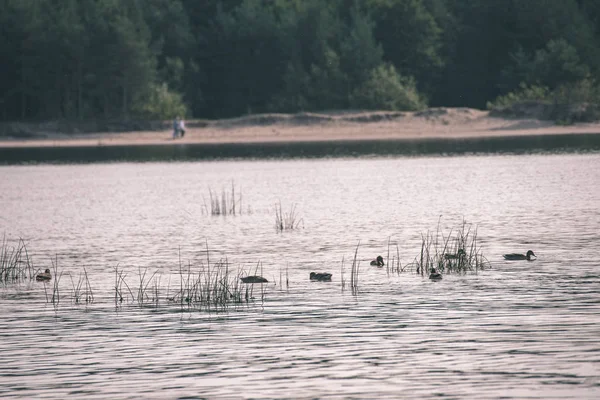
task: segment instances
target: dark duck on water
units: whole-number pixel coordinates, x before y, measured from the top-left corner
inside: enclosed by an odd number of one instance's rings
[[[259,276],[245,276],[247,277],[243,277],[239,278],[241,279],[243,283],[268,283],[268,281],[266,278]]]
[[[370,264],[372,266],[382,267],[385,265],[384,262],[383,258],[380,254],[376,259],[371,261]]]
[[[310,275],[310,280],[313,281],[323,281],[321,282],[327,281],[331,281],[332,274],[330,273],[319,273],[311,272]]]
[[[46,269],[45,272],[37,274],[36,277],[36,281],[49,281],[51,280],[51,276],[50,269]]]
[[[437,272],[436,268],[432,268],[429,277],[430,280],[434,280],[435,281],[440,280],[442,279],[442,275],[438,272]]]
[[[507,260],[523,260],[532,261],[532,257],[536,257],[536,256],[532,250],[528,250],[526,254],[527,255],[516,253],[504,254],[503,257]]]

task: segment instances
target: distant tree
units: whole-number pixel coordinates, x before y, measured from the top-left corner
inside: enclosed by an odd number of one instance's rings
[[[37,35],[34,35],[34,30],[39,29],[41,16],[37,11],[37,4],[30,0],[0,0],[0,57],[1,61],[0,66],[0,105],[2,109],[2,120],[33,118],[39,106],[36,96],[38,81],[36,77],[36,68],[42,61],[38,55]]]
[[[417,90],[414,79],[403,77],[397,73],[393,65],[381,65],[371,71],[369,79],[356,88],[351,98],[351,105],[353,108],[382,110],[397,110],[412,111],[424,108],[426,104],[424,100]]]
[[[278,22],[272,10],[262,6],[261,0],[244,0],[240,5],[229,12],[219,9],[211,26],[206,31],[201,43],[203,54],[201,68],[204,74],[202,84],[206,96],[211,100],[206,104],[209,115],[216,117],[232,116],[250,112],[260,112],[265,110],[267,102],[281,86],[286,67],[288,50],[284,47],[284,39]]]
[[[193,69],[193,52],[196,45],[188,15],[181,0],[145,0],[142,9],[145,21],[150,33],[150,47],[156,57],[158,76],[160,81],[168,84],[171,89],[183,93],[186,89],[185,81]]]
[[[190,115],[206,117],[226,117],[250,112],[314,110],[354,107],[359,103],[367,107],[404,107],[395,102],[402,90],[416,86],[434,105],[484,107],[489,100],[508,93],[518,93],[523,83],[527,88],[548,87],[559,98],[595,98],[595,76],[600,75],[600,3],[596,0],[329,0],[0,0],[0,119],[31,119],[117,117],[167,115],[184,103]]]
[[[534,76],[531,80],[536,79],[542,84],[551,88],[566,83],[571,83],[583,80],[589,77],[590,73],[589,67],[581,62],[577,50],[563,39],[549,41],[544,49],[538,50],[535,55],[533,62],[533,72]]]
[[[433,16],[426,7],[424,0],[367,0],[367,6],[376,24],[375,31],[375,38],[382,45],[384,52],[384,60],[392,63],[403,75],[415,77],[422,89],[428,92],[433,90],[432,86],[441,71],[443,60],[441,56],[441,30]]]
[[[517,20],[515,26],[518,33],[518,43],[527,51],[534,51],[543,47],[552,40],[563,39],[576,49],[581,61],[596,70],[600,67],[600,49],[597,44],[597,38],[594,25],[590,20],[593,16],[593,9],[589,7],[580,7],[577,0],[569,0],[553,1],[541,0],[519,1],[513,0],[515,4],[514,18]],[[590,12],[589,16],[585,12]]]
[[[134,106],[134,110],[137,115],[143,118],[157,120],[172,119],[176,117],[183,117],[187,114],[187,109],[182,99],[182,95],[176,92],[170,91],[166,83],[152,85],[148,94],[145,98],[143,102],[139,102]]]
[[[333,2],[344,11],[334,7],[323,8],[316,2],[308,3],[306,8],[297,10],[292,29],[297,42],[292,42],[290,47],[294,49],[284,79],[284,86],[271,103],[273,109],[289,111],[305,110],[343,109],[349,107],[355,89],[371,78],[371,71],[383,63],[383,50],[374,37],[374,24],[365,11],[358,7],[356,2],[348,9],[344,9],[346,1]]]
[[[348,78],[350,86],[360,85],[369,78],[372,70],[382,64],[383,56],[383,50],[374,37],[374,22],[356,6],[350,9],[350,16],[348,24],[346,28],[347,33],[341,38],[340,51],[340,60],[341,66]]]
[[[282,76],[282,85],[269,102],[269,109],[277,111],[287,111],[337,109],[346,107],[348,103],[347,88],[348,79],[342,68],[339,49],[344,26],[334,6],[335,2],[330,3],[326,6],[315,0],[309,0],[302,4],[296,2],[291,12],[284,14],[284,26],[285,47],[290,50],[287,54],[286,68]]]

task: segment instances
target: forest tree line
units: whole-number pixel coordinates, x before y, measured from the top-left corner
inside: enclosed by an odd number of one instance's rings
[[[580,101],[599,102],[597,77],[600,70],[600,1],[593,0],[0,0],[0,121],[25,120],[117,118],[165,119],[178,115],[201,118],[220,118],[252,113],[313,111],[343,109],[415,110],[428,106],[459,106],[485,108],[490,102],[525,97],[548,97],[560,92]]]

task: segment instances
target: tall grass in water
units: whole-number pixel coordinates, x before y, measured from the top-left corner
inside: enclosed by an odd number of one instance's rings
[[[226,259],[212,264],[207,250],[206,264],[201,261],[195,267],[190,261],[184,266],[179,255],[179,288],[172,294],[169,280],[166,288],[161,285],[161,276],[156,272],[149,274],[147,269],[139,269],[137,287],[126,282],[127,274],[117,266],[115,270],[115,289],[114,297],[116,308],[124,302],[137,303],[140,307],[148,305],[158,306],[161,298],[166,298],[169,302],[179,304],[182,308],[211,311],[226,311],[229,306],[248,303],[252,300],[252,285],[242,285],[240,278],[240,273],[234,273]],[[260,295],[265,296],[262,290]]]
[[[83,269],[83,274],[80,274],[76,285],[71,274],[70,277],[72,288],[72,298],[75,303],[78,304],[81,302],[92,303],[94,300],[93,292],[91,287],[86,269]]]
[[[159,287],[160,280],[156,278],[158,271],[156,271],[148,277],[148,268],[143,269],[138,268],[138,275],[139,285],[136,290],[132,290],[131,286],[127,283],[125,279],[127,275],[124,270],[120,270],[118,264],[115,268],[115,291],[114,296],[115,306],[117,307],[129,298],[131,302],[137,302],[138,306],[143,306],[148,303],[158,305],[160,292]]]
[[[187,275],[181,269],[182,284],[180,292],[175,294],[172,298],[173,301],[179,302],[182,306],[186,305],[190,308],[203,309],[210,311],[221,311],[227,309],[229,305],[243,303],[244,299],[248,300],[248,296],[244,297],[239,273],[237,274],[233,273],[227,260],[220,260],[212,265],[208,264],[205,266],[201,263],[197,271],[194,272],[190,263],[188,263]]]
[[[218,193],[214,192],[209,187],[210,209],[210,214],[214,216],[223,215],[223,216],[241,214],[242,212],[242,195],[241,190],[236,200],[236,196],[235,185],[232,181],[231,193],[227,193],[223,188],[220,197]],[[205,208],[208,208],[205,203]]]
[[[358,289],[359,277],[359,269],[360,263],[357,257],[358,251],[360,244],[360,240],[355,249],[355,251],[351,266],[349,287],[353,295],[358,294],[359,288]],[[346,287],[346,278],[344,273],[345,267],[345,261],[343,257],[341,265],[341,275],[342,291],[344,291]]]
[[[341,281],[341,285],[342,293],[345,289],[346,283],[346,280],[344,274],[345,264],[345,260],[343,256],[341,263],[341,269],[340,273]]]
[[[391,238],[388,238],[387,254],[386,267],[386,271],[388,276],[394,273],[399,274],[404,271],[404,267],[403,267],[400,259],[400,255],[399,248],[397,243],[395,243],[395,250],[396,254],[392,256],[390,261],[390,242]]]
[[[59,306],[60,300],[60,281],[63,274],[62,269],[59,274],[58,265],[58,256],[56,255],[54,259],[51,259],[52,267],[52,280],[51,278],[52,286],[52,293],[50,297],[46,281],[43,282],[46,299],[46,303],[52,303],[55,308]]]
[[[350,276],[350,281],[349,283],[350,289],[353,295],[358,294],[359,270],[359,262],[357,256],[358,251],[360,244],[360,240],[356,247],[351,267]],[[343,257],[341,265],[341,274],[340,272],[342,287],[342,291],[344,291],[346,287],[346,278],[344,273],[345,267],[345,261]]]
[[[279,233],[285,230],[291,230],[298,229],[303,222],[303,219],[298,217],[295,204],[292,205],[289,212],[285,213],[282,208],[281,201],[275,207],[275,223],[276,229]]]
[[[463,221],[460,227],[455,230],[453,228],[446,237],[439,229],[439,224],[435,235],[429,231],[425,234],[421,234],[421,248],[420,255],[416,257],[415,264],[417,268],[417,272],[422,275],[429,274],[430,268],[436,268],[438,272],[445,273],[456,272],[454,273],[476,272],[490,267],[490,264],[483,254],[478,242],[477,235],[477,230],[472,228],[472,225]]]
[[[260,296],[261,302],[264,301],[265,291],[265,283],[252,283],[243,285],[244,299],[247,303],[255,299],[254,294],[254,285],[260,285]],[[262,262],[258,261],[253,273],[247,273],[242,270],[238,275],[238,279],[243,276],[254,275],[263,276]],[[289,290],[289,279],[287,270],[286,266],[286,286]]]
[[[289,270],[288,272],[289,267],[290,266],[286,265],[285,272],[285,289],[288,290],[289,290]],[[284,285],[283,278],[283,269],[280,268],[280,276],[279,278],[280,290],[283,290]]]
[[[0,283],[5,283],[14,282],[20,280],[30,279],[30,280],[35,278],[35,273],[32,261],[29,256],[24,240],[20,238],[15,246],[11,246],[4,235],[2,242],[2,246],[0,248]]]
[[[140,306],[142,306],[147,303],[151,303],[157,305],[159,301],[159,292],[158,288],[159,284],[159,280],[157,276],[158,271],[156,271],[149,277],[147,277],[148,271],[147,267],[143,271],[140,267],[138,270],[139,274],[139,286],[137,292],[137,301]],[[150,286],[153,281],[154,278],[154,286]]]
[[[131,298],[131,301],[135,301],[135,296],[133,292],[125,280],[127,274],[123,270],[119,270],[119,264],[115,268],[115,306],[117,306],[125,300],[127,299],[127,294],[129,294]]]

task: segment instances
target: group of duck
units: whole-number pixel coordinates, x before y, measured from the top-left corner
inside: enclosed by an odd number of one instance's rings
[[[526,254],[512,253],[503,255],[504,259],[513,261],[516,260],[523,260],[532,261],[536,256],[532,250],[528,250]],[[312,281],[328,282],[331,281],[332,275],[331,273],[318,272],[311,272],[308,278]],[[254,275],[240,278],[243,283],[268,283],[267,279],[261,276]],[[456,254],[444,254],[444,259],[449,260],[459,259],[467,255],[463,249],[459,249]],[[40,281],[45,282],[50,281],[52,277],[49,269],[46,269],[45,272],[36,275],[36,281]],[[442,274],[437,271],[436,268],[432,268],[430,272],[429,279],[437,281],[442,279]],[[371,266],[381,267],[385,266],[383,257],[380,255],[370,262]]]
[[[332,275],[331,273],[317,272],[311,272],[309,277],[311,281],[316,281],[327,282],[331,281]],[[267,279],[261,276],[252,276],[240,277],[243,283],[268,283]]]
[[[536,257],[533,251],[529,250],[526,254],[512,253],[502,255],[507,260],[524,260],[531,261],[535,259],[531,257]],[[332,275],[331,273],[311,272],[309,276],[311,281],[316,281],[327,282],[331,281]],[[242,282],[247,283],[268,283],[267,279],[261,276],[247,276],[245,277],[241,277]],[[459,249],[456,254],[444,253],[444,259],[451,260],[459,259],[466,256],[466,252],[462,249]],[[442,274],[438,272],[436,268],[431,268],[429,278],[434,281],[438,281],[442,279]],[[384,267],[385,265],[383,257],[380,255],[369,263],[371,266]]]

